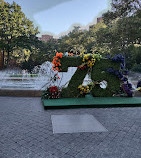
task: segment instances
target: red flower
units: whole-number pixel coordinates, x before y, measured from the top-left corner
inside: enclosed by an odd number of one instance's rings
[[[58,89],[57,88],[56,86],[52,87],[48,87],[50,88],[49,91],[53,93],[56,93]]]
[[[80,69],[83,70],[87,67],[85,65],[81,65],[77,67]]]

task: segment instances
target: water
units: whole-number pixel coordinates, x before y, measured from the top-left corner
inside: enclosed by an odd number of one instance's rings
[[[16,89],[35,90],[43,90],[51,86],[57,86],[62,88],[63,87],[67,87],[68,84],[71,78],[75,72],[77,68],[78,67],[69,67],[67,72],[61,72],[53,71],[52,67],[53,65],[52,63],[47,61],[41,65],[35,67],[32,72],[32,75],[27,72],[26,70],[10,69],[2,71],[0,71],[0,89]],[[141,76],[141,74],[138,75],[138,76],[132,73],[130,74],[129,75],[129,80],[133,85],[133,89],[136,89],[136,85]],[[86,75],[83,84],[86,85],[90,82],[91,82],[90,76]],[[54,79],[58,77],[60,77],[60,79]],[[101,87],[101,88],[105,88],[106,87]],[[57,77],[56,75],[57,73]],[[105,86],[105,84],[103,85]],[[101,86],[103,86],[102,84]]]
[[[32,72],[32,75],[27,72],[28,71],[22,70],[16,70],[16,69],[0,71],[0,89],[16,89],[35,90],[43,90],[50,86],[66,87],[68,84],[72,76],[75,72],[77,68],[75,67],[70,67],[67,72],[61,72],[53,71],[52,67],[53,65],[52,63],[47,61],[41,65],[35,67]],[[83,83],[84,84],[86,84],[88,80],[90,81],[87,74]],[[59,77],[60,77],[60,79],[56,79]],[[57,77],[56,75],[57,73]]]
[[[45,62],[44,64],[35,67],[33,72],[31,72],[35,74],[30,74],[25,70],[18,70],[12,69],[14,70],[8,70],[0,71],[0,89],[26,89],[39,90],[44,89],[44,85],[51,80],[52,76],[56,73],[51,70],[52,66],[52,63],[48,62]]]

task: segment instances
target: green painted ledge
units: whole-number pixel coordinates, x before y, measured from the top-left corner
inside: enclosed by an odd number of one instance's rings
[[[86,97],[84,98],[69,98],[53,99],[42,99],[42,104],[43,102],[44,107],[62,107],[75,106],[84,107],[82,106],[93,107],[103,107],[120,106],[137,106],[141,105],[141,97],[93,97],[90,95],[86,95]]]

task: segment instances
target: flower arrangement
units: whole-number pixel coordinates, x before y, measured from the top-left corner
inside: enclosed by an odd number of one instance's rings
[[[121,89],[122,87],[122,91],[127,94],[128,97],[132,97],[133,94],[132,89],[132,85],[131,84],[127,82],[128,83],[123,83]]]
[[[59,78],[58,73],[56,73],[52,79],[54,80],[52,81],[57,81],[55,80],[60,79],[60,76]]]
[[[60,67],[61,67],[60,61],[61,57],[62,59],[63,53],[58,53],[57,51],[56,56],[53,57],[53,61],[51,62],[55,65],[53,65],[53,70],[55,71],[58,70],[56,71],[61,71]]]
[[[82,95],[86,95],[86,94],[90,93],[94,85],[94,83],[92,82],[87,85],[79,85],[78,88],[80,91],[81,96]]]
[[[96,59],[94,58],[94,54],[90,55],[92,54],[86,54],[85,56],[84,54],[83,61],[89,69],[90,68],[95,64]]]
[[[113,56],[115,57],[107,56],[107,58],[115,62],[121,62],[124,66],[125,61],[125,57],[124,59],[123,55],[119,54],[117,55]]]
[[[84,69],[88,68],[89,72],[93,71],[92,70],[92,66],[93,67],[97,59],[98,60],[99,60],[103,57],[99,54],[86,54],[84,55],[83,53],[83,63],[79,66],[77,67],[81,70],[85,70]],[[80,90],[80,94],[83,95],[84,95],[91,92],[92,88],[94,87],[94,83],[92,81],[90,84],[86,85],[79,85],[78,88]]]
[[[83,64],[77,67],[80,68],[82,70],[86,68],[93,68],[91,67],[95,64],[96,60],[101,60],[99,59],[103,57],[99,54],[86,54],[84,55],[83,56]]]
[[[74,56],[74,54],[72,53],[68,53],[68,56]]]
[[[140,92],[141,92],[141,80],[139,80],[137,84],[137,89],[136,90]]]
[[[114,70],[113,68],[108,68],[107,71],[108,72],[114,75],[115,75],[121,79],[121,80],[124,79],[123,76],[122,72],[118,70]]]
[[[85,63],[84,63],[79,66],[78,67],[79,69],[84,70],[86,67]]]
[[[133,94],[132,89],[132,83],[131,85],[128,81],[128,78],[126,76],[128,72],[125,68],[125,60],[123,56],[119,54],[120,55],[116,55],[113,57],[107,57],[114,62],[121,62],[120,70],[115,70],[112,68],[108,68],[107,71],[108,72],[115,75],[116,76],[120,78],[121,82],[121,87],[120,89],[121,93],[125,93],[128,97],[132,97]]]
[[[123,75],[122,71],[118,70],[114,70],[113,68],[109,68],[108,70],[107,68],[107,72],[108,72],[118,77],[119,79],[120,77],[121,83],[121,91],[122,93],[126,93],[128,97],[132,97],[133,94],[132,89],[132,84],[131,84],[128,82],[128,78],[127,77]]]
[[[141,92],[141,87],[138,87],[136,90],[140,92]]]
[[[44,91],[43,90],[42,98],[45,99],[55,99],[60,98],[61,91],[57,86],[53,86],[48,88]]]

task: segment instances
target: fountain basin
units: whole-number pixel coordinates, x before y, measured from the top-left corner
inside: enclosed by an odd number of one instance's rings
[[[40,90],[36,90],[30,89],[32,90],[28,89],[0,89],[0,96],[9,96],[24,97],[41,97],[41,95],[42,91]]]

